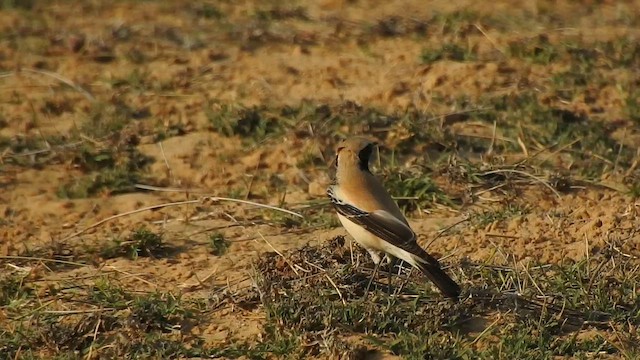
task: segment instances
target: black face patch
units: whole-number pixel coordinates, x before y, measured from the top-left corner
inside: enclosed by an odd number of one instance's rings
[[[373,144],[369,144],[363,148],[358,154],[359,162],[359,166],[361,170],[365,171],[369,171],[369,167],[368,166],[370,157],[371,157],[373,150]]]

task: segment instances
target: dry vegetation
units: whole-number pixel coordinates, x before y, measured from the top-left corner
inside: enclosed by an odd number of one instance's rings
[[[262,1],[4,1],[0,2],[0,359],[215,358],[352,358],[467,359],[638,358],[640,314],[640,220],[640,146],[640,26],[637,1],[495,1],[490,8],[472,1]],[[335,142],[349,134],[369,134],[384,143],[374,167],[405,210],[421,241],[463,286],[464,299],[455,305],[441,298],[421,276],[395,264],[389,284],[384,270],[368,294],[363,294],[373,267],[366,255],[346,238],[324,196]],[[302,216],[257,206],[251,202],[287,209]]]

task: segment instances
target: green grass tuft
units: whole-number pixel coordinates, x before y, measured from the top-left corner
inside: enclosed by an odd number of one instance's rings
[[[102,193],[117,194],[135,191],[134,184],[140,182],[143,177],[143,172],[151,161],[151,159],[143,155],[134,146],[128,146],[124,148],[96,149],[88,147],[83,148],[73,159],[75,166],[87,175],[76,177],[59,187],[57,194],[60,198],[84,198],[98,195]]]
[[[384,180],[384,184],[386,188],[392,196],[399,198],[397,201],[400,207],[407,211],[414,211],[422,208],[431,207],[436,203],[449,205],[453,205],[453,201],[436,185],[428,174],[416,168],[405,170],[390,168],[384,170],[382,176]]]
[[[209,235],[209,241],[210,251],[213,255],[217,256],[221,256],[225,254],[228,250],[230,246],[230,242],[226,239],[222,233],[215,232]]]
[[[163,238],[161,234],[155,233],[143,227],[133,231],[125,240],[117,239],[113,240],[113,244],[101,251],[101,255],[106,258],[125,257],[135,261],[138,257],[154,257],[166,255],[168,249],[163,243]]]
[[[466,49],[456,44],[445,44],[440,48],[434,49],[430,48],[428,49],[423,49],[421,55],[421,59],[423,63],[432,63],[437,61],[446,60],[457,61],[459,62],[476,60],[477,57],[471,49]]]
[[[225,136],[238,136],[242,138],[248,138],[257,141],[262,141],[268,136],[282,134],[288,122],[286,118],[286,114],[285,109],[279,114],[265,108],[254,107],[250,108],[226,106],[228,105],[217,106],[212,104],[205,108],[205,112],[211,124],[213,130],[220,133]]]

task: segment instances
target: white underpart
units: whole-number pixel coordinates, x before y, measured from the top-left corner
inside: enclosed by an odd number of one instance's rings
[[[346,217],[338,213],[338,218],[344,227],[357,243],[364,247],[371,254],[374,263],[378,264],[381,259],[377,252],[383,252],[405,261],[415,267],[417,267],[418,262],[423,262],[419,258],[406,251],[383,240],[368,231],[360,225],[353,222]]]

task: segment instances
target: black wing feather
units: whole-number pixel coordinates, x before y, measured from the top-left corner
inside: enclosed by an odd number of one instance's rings
[[[406,251],[422,257],[426,256],[428,260],[437,263],[437,260],[427,254],[423,249],[419,247],[415,241],[416,234],[407,226],[400,226],[391,222],[387,219],[373,212],[366,212],[335,197],[333,191],[330,187],[327,193],[336,211],[350,220],[362,226],[370,232],[382,239]]]

